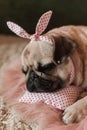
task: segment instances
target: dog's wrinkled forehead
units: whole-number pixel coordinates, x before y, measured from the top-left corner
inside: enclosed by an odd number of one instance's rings
[[[40,49],[41,55],[47,57],[45,56],[53,57],[53,53],[54,53],[55,46],[54,45],[56,44],[51,44],[47,42],[43,41],[38,41],[38,44]]]
[[[29,55],[29,54],[32,54],[33,56],[35,55],[35,58],[36,56],[43,57],[44,58],[45,57],[53,58],[54,50],[55,50],[55,44],[51,44],[49,42],[46,42],[46,41],[40,41],[38,40],[38,41],[35,41],[34,40],[29,42],[29,44],[24,48],[24,51],[23,51],[23,56],[25,56],[26,55],[26,53]],[[28,52],[28,53],[27,52]]]

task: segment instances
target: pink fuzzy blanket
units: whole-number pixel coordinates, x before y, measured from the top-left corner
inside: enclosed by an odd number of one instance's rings
[[[26,89],[25,81],[25,77],[22,73],[21,70],[20,63],[19,61],[15,61],[15,63],[13,63],[7,68],[2,71],[0,79],[0,84],[1,86],[0,91],[0,95],[2,95],[3,96],[6,103],[7,103],[8,107],[12,107],[18,112],[19,116],[31,126],[33,130],[87,130],[87,117],[79,123],[75,123],[70,125],[66,125],[62,122],[61,118],[62,116],[62,112],[64,111],[61,111],[53,107],[42,102],[35,103],[31,104],[22,103],[20,102],[19,104],[19,98],[25,93]]]

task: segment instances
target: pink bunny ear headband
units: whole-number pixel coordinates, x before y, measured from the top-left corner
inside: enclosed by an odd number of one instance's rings
[[[43,36],[40,35],[44,32],[42,31],[46,31],[44,30],[46,29],[52,15],[52,11],[47,11],[49,12],[44,13],[40,18],[36,26],[35,34],[31,35],[26,32],[23,28],[16,24],[12,22],[8,21],[7,24],[7,25],[11,31],[12,31],[19,36],[23,38],[25,38],[37,41],[37,40],[44,41],[49,42],[47,43],[53,44],[52,40],[50,39],[47,38],[49,37]]]

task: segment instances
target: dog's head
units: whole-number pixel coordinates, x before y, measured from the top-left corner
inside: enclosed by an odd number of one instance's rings
[[[66,86],[69,83],[71,75],[72,69],[72,62],[69,57],[73,52],[75,48],[75,42],[67,38],[61,37],[60,36],[58,43],[56,43],[52,45],[48,43],[41,41],[34,41],[29,43],[25,48],[22,54],[22,69],[24,74],[25,72],[27,84],[27,88],[29,91],[40,92],[51,92],[59,89]]]
[[[31,40],[27,46],[24,49],[22,53],[22,70],[24,74],[25,72],[26,79],[27,89],[32,92],[50,92],[55,91],[67,85],[68,82],[70,81],[72,69],[72,63],[69,57],[69,56],[73,51],[75,48],[75,42],[68,38],[63,37],[59,37],[59,38],[56,42],[54,38],[50,39],[48,37],[44,36],[40,36],[40,35],[45,29],[46,28],[52,13],[51,11],[50,11],[42,15],[36,28],[36,33],[32,36],[31,36],[24,30],[19,26],[11,22],[8,22],[8,25],[11,30],[21,37],[31,39]],[[44,22],[44,25],[41,23]],[[45,22],[44,20],[45,18]]]

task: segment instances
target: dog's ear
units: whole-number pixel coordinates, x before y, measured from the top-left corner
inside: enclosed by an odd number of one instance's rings
[[[77,46],[76,42],[73,40],[69,38],[61,36],[60,39],[59,37],[55,43],[55,47],[54,56],[54,60],[57,61],[61,61],[62,58],[65,57],[69,56],[75,49]]]

